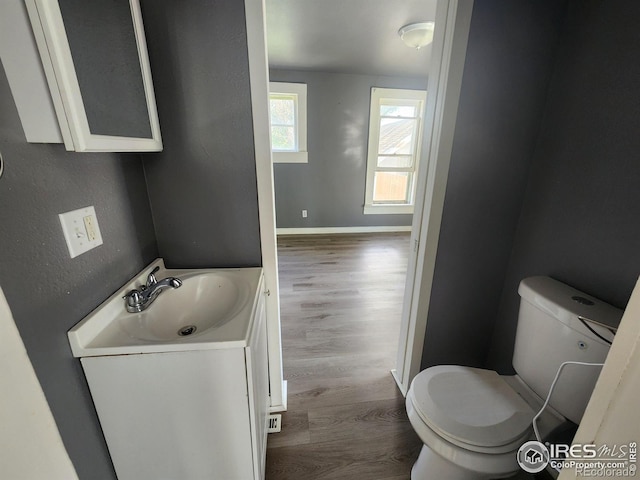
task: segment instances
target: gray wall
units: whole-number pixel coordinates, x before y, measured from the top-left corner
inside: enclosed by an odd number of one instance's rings
[[[412,215],[363,215],[364,205],[371,87],[426,89],[427,79],[342,74],[306,71],[288,71],[271,69],[270,81],[307,83],[308,164],[274,164],[276,211],[277,228],[373,226],[411,226]],[[301,209],[308,209],[308,218],[302,218]]]
[[[555,53],[564,4],[555,0],[483,0],[475,2],[472,18],[441,229],[422,362],[423,368],[437,364],[450,363],[482,366],[487,354],[520,209],[528,171],[539,127]]]
[[[621,308],[625,306],[640,272],[640,64],[640,37],[637,30],[640,19],[640,2],[587,2],[572,0],[570,5],[545,113],[543,126],[535,152],[532,170],[513,248],[489,358],[489,365],[505,372],[511,370],[511,358],[519,301],[516,291],[519,280],[530,275],[549,275]]]
[[[243,2],[231,0],[143,0],[142,7],[164,146],[163,152],[145,157],[145,170],[160,254],[170,267],[186,267],[261,266],[258,209],[245,21]]]
[[[139,155],[67,153],[62,145],[35,145],[26,142],[3,69],[0,68],[0,149],[5,161],[5,169],[0,184],[0,282],[71,459],[81,479],[116,479],[79,360],[72,357],[66,332],[158,255]],[[104,244],[74,259],[70,259],[57,214],[89,205],[95,206]]]

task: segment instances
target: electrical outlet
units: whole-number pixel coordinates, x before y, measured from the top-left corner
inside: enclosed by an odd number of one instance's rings
[[[302,218],[307,218],[307,215],[308,213],[306,209],[303,209],[302,212]]]
[[[74,258],[83,253],[98,246],[103,244],[103,242],[94,207],[90,206],[58,215],[71,258]]]
[[[83,217],[85,229],[87,233],[87,240],[91,242],[92,241],[96,241],[97,237],[96,227],[95,216],[89,215]]]

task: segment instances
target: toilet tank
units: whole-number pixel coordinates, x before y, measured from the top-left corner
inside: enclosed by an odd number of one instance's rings
[[[518,292],[521,298],[513,360],[513,366],[520,378],[541,398],[545,399],[559,366],[566,361],[601,363],[605,361],[610,346],[604,339],[611,341],[620,322],[623,311],[549,277],[537,276],[521,280]],[[556,411],[575,423],[579,424],[600,372],[601,367],[566,365],[554,389],[550,404]],[[584,325],[583,321],[598,334],[594,334]]]

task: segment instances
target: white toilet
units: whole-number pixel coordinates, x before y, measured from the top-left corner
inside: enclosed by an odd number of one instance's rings
[[[495,371],[452,365],[435,366],[422,371],[414,378],[406,398],[407,413],[411,423],[424,445],[411,473],[411,480],[462,480],[504,478],[514,475],[520,470],[516,457],[518,448],[532,437],[531,422],[546,397],[559,366],[565,361],[604,362],[610,345],[598,336],[611,340],[622,316],[622,311],[548,277],[539,276],[522,280],[518,290],[521,300],[513,359],[516,376],[500,376]],[[597,367],[568,365],[563,371],[552,396],[549,409],[560,424],[562,417],[579,424],[600,371]]]

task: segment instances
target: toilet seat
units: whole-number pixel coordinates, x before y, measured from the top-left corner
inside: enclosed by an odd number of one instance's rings
[[[529,436],[532,418],[536,414],[529,405],[494,371],[460,366],[445,365],[428,368],[415,377],[407,396],[415,412],[424,423],[444,439],[469,451],[498,454],[517,450]]]

